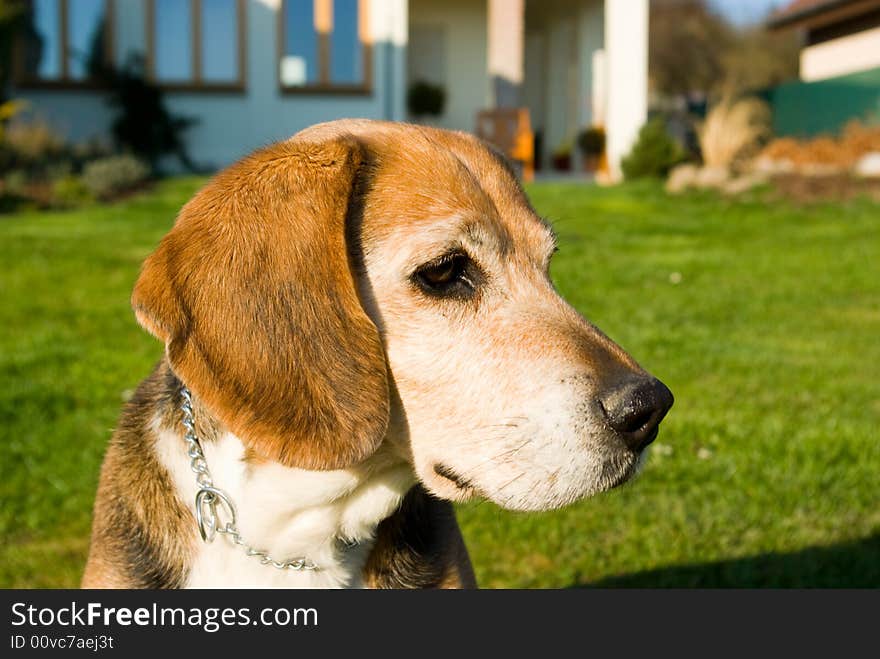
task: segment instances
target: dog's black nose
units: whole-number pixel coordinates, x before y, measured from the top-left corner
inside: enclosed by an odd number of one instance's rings
[[[663,383],[651,376],[627,381],[600,398],[600,402],[610,425],[623,439],[627,447],[634,451],[641,451],[656,438],[659,424],[673,404],[674,400],[672,393]]]

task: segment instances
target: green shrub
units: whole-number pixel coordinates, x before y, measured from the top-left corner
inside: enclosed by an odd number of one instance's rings
[[[87,163],[83,168],[82,181],[91,194],[95,197],[102,200],[108,200],[138,187],[147,180],[150,174],[150,168],[140,160],[130,155],[122,155],[104,158]]]
[[[81,178],[71,175],[67,175],[55,180],[52,186],[52,197],[53,205],[63,208],[72,208],[84,205],[94,200],[94,195]]]
[[[24,195],[27,186],[29,177],[27,172],[19,169],[15,169],[6,173],[3,178],[3,188],[5,192],[15,195]]]
[[[108,102],[117,112],[113,120],[111,129],[117,149],[133,153],[144,162],[149,164],[151,172],[156,172],[162,156],[175,155],[184,167],[191,171],[198,169],[189,156],[183,134],[199,121],[195,118],[174,114],[167,107],[163,90],[146,75],[144,59],[139,56],[132,56],[121,69],[106,68],[96,73],[109,87]]]
[[[640,129],[637,140],[629,154],[620,162],[625,179],[650,178],[665,178],[671,168],[683,161],[686,157],[684,150],[667,132],[663,118],[652,118]]]
[[[438,116],[442,114],[445,106],[446,96],[445,89],[441,86],[420,80],[413,83],[410,87],[407,94],[407,105],[409,113],[415,117],[428,116]]]
[[[77,169],[81,169],[84,164],[90,161],[108,157],[113,155],[112,145],[100,138],[92,138],[86,141],[73,144],[70,150],[72,159],[76,165]]]
[[[60,159],[59,161],[47,165],[45,169],[45,179],[53,182],[67,177],[73,174],[73,163],[67,159]]]
[[[598,126],[593,126],[583,130],[577,135],[577,144],[582,154],[586,156],[601,156],[605,149],[606,141],[606,135],[604,129]]]

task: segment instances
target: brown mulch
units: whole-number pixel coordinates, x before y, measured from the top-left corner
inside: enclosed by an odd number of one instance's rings
[[[880,124],[866,124],[856,120],[849,122],[842,130],[838,136],[820,135],[808,140],[800,140],[789,137],[782,137],[773,140],[762,149],[760,157],[773,161],[786,161],[796,166],[829,166],[847,169],[854,167],[861,157],[869,153],[880,151]]]
[[[864,196],[880,203],[880,179],[876,178],[870,179],[860,178],[844,173],[810,176],[792,173],[776,175],[772,178],[774,193],[783,198],[806,203],[848,200]]]

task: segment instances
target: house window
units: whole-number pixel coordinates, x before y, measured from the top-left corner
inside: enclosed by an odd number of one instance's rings
[[[147,31],[147,65],[150,76],[165,88],[189,90],[240,90],[244,88],[244,10],[244,0],[148,0]]]
[[[370,89],[371,53],[367,27],[367,0],[282,0],[279,27],[279,78],[282,91],[367,93]]]
[[[17,54],[17,76],[19,84],[74,85],[93,84],[101,69],[112,61],[111,32],[112,0],[30,0],[25,7],[24,24]]]

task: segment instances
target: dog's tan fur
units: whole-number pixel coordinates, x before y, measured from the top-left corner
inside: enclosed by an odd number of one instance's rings
[[[639,456],[623,448],[581,404],[600,384],[642,371],[632,359],[560,299],[546,275],[555,240],[545,222],[538,217],[503,159],[469,134],[364,120],[322,124],[253,154],[218,175],[183,208],[174,227],[145,263],[131,299],[139,322],[166,344],[166,357],[127,406],[104,462],[95,510],[92,545],[83,585],[89,587],[184,587],[198,547],[193,511],[158,455],[161,433],[180,435],[179,388],[184,382],[194,394],[203,443],[227,435],[241,440],[248,465],[279,464],[292,470],[353,470],[381,449],[411,469],[419,481],[391,515],[378,524],[360,579],[371,587],[471,587],[475,579],[450,504],[437,498],[460,500],[478,493],[511,508],[553,508],[621,482],[634,472]],[[487,283],[472,298],[453,304],[414,292],[410,273],[451,247],[468,250],[485,270]],[[444,477],[439,465],[452,465],[462,482]],[[548,421],[558,407],[562,421]]]
[[[344,223],[351,199],[354,176],[362,161],[362,148],[352,140],[342,139],[320,144],[292,140],[260,151],[222,172],[183,209],[176,224],[144,266],[131,299],[139,321],[167,345],[168,359],[177,373],[229,429],[260,454],[285,465],[313,469],[331,469],[355,464],[371,454],[383,439],[388,419],[388,387],[380,336],[360,305],[348,261]]]

